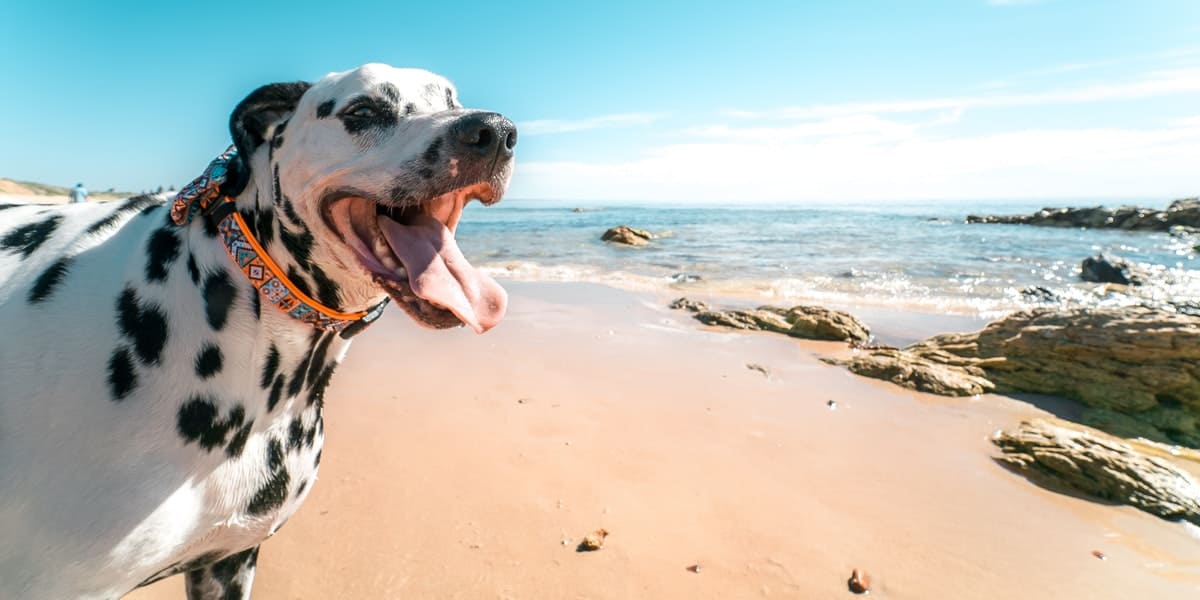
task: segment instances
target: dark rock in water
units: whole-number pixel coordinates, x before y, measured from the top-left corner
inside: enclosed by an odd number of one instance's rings
[[[642,246],[647,245],[654,236],[650,232],[643,230],[635,229],[625,225],[620,225],[606,231],[601,237],[602,241],[633,246]]]
[[[1185,302],[1173,302],[1169,303],[1170,308],[1182,314],[1198,317],[1200,317],[1200,301],[1189,301]]]
[[[684,273],[676,273],[671,276],[672,280],[677,283],[688,283],[700,281],[703,279],[700,275],[691,273]]]
[[[1052,489],[1073,491],[1107,501],[1130,505],[1165,519],[1187,521],[1200,526],[1200,484],[1193,477],[1164,458],[1146,455],[1130,444],[1093,430],[1056,421],[1038,419],[1022,422],[1016,431],[1000,433],[992,439],[1003,453],[996,459],[1027,476],[1030,480]]]
[[[1175,212],[1196,210],[1200,210],[1200,197],[1194,197],[1192,198],[1179,199],[1172,202],[1167,209],[1168,212]]]
[[[680,297],[671,302],[669,308],[677,310],[686,310],[690,312],[699,312],[709,310],[709,306],[704,301],[694,300],[684,297]]]
[[[1083,260],[1081,266],[1081,277],[1084,281],[1100,283],[1115,283],[1123,285],[1142,285],[1146,280],[1148,274],[1133,263],[1120,257],[1101,254],[1093,257],[1088,257]]]
[[[1132,206],[1123,206],[1115,208],[1094,207],[1084,208],[1045,208],[1030,215],[971,215],[967,217],[967,223],[1022,224],[1042,226],[1120,229],[1142,231],[1166,231],[1175,226],[1200,228],[1200,200],[1193,198],[1173,201],[1166,211]]]
[[[1022,297],[1029,301],[1048,303],[1059,303],[1062,299],[1057,293],[1050,289],[1042,286],[1029,286],[1019,290]]]

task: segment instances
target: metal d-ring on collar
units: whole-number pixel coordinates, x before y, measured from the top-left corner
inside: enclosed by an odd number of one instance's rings
[[[238,211],[232,198],[221,193],[220,186],[228,178],[228,164],[236,155],[236,148],[232,146],[209,164],[203,174],[181,189],[171,204],[171,220],[178,225],[185,225],[198,213],[215,225],[230,257],[260,294],[265,302],[278,308],[291,317],[323,331],[336,331],[345,339],[355,335],[380,316],[388,302],[388,298],[367,310],[353,313],[343,313],[325,306],[301,291],[288,279],[255,238]]]

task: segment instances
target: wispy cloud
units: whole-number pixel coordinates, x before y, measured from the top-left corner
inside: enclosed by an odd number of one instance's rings
[[[572,162],[535,162],[521,164],[512,194],[517,197],[593,200],[616,199],[653,199],[659,201],[757,202],[772,201],[1038,197],[1168,197],[1195,194],[1194,161],[1200,154],[1200,117],[1167,123],[1151,129],[1104,128],[1027,130],[984,135],[926,136],[918,129],[879,122],[877,132],[862,131],[823,137],[794,137],[789,126],[772,133],[768,128],[710,128],[701,130],[709,136],[654,148],[631,160],[604,163]]]
[[[626,113],[622,114],[603,115],[579,119],[542,119],[519,122],[518,127],[522,135],[536,135],[555,134],[614,127],[624,127],[648,125],[660,119],[663,115],[646,113]]]
[[[1135,80],[1019,94],[990,94],[927,99],[878,102],[861,102],[790,107],[767,111],[725,110],[729,117],[752,118],[814,119],[857,114],[886,114],[923,112],[937,110],[964,110],[976,108],[997,108],[1061,104],[1087,103],[1103,101],[1141,99],[1179,93],[1200,91],[1200,67],[1188,67],[1151,72]]]

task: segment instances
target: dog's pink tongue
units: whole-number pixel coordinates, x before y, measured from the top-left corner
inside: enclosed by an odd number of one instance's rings
[[[421,214],[409,220],[406,226],[386,217],[378,217],[378,224],[394,253],[400,259],[408,273],[410,285],[417,296],[451,311],[479,334],[497,325],[506,313],[507,293],[493,278],[476,270],[464,257],[457,245],[452,234],[443,223],[427,215]]]

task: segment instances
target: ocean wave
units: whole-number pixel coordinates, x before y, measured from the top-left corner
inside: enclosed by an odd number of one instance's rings
[[[720,297],[752,303],[789,305],[802,304],[819,304],[837,307],[873,307],[970,316],[993,319],[1014,311],[1042,306],[1076,307],[1117,307],[1143,304],[1200,303],[1200,271],[1144,265],[1154,275],[1150,284],[1134,287],[1089,283],[1069,280],[1066,274],[1055,273],[1057,265],[1045,265],[1044,286],[1019,286],[980,274],[961,273],[949,278],[919,280],[903,273],[853,270],[846,273],[768,278],[716,277],[687,272],[648,274],[584,264],[543,264],[532,260],[480,264],[481,270],[497,278],[524,281],[593,282],[633,291]]]

